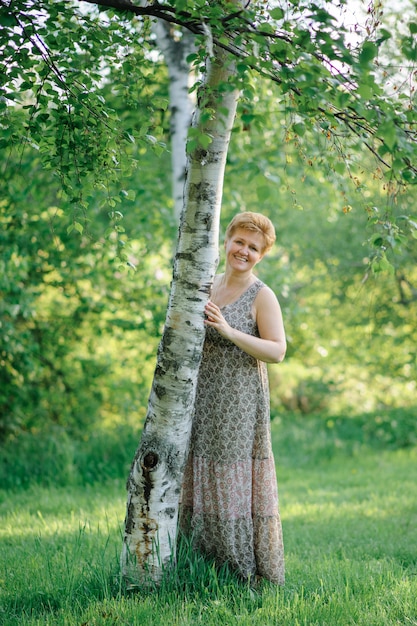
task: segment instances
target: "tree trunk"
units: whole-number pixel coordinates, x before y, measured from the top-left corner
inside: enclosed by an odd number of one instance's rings
[[[127,486],[128,492],[124,539],[121,561],[122,574],[130,587],[150,579],[159,580],[165,567],[175,562],[175,551],[179,502],[183,473],[189,441],[196,385],[204,338],[204,310],[218,262],[218,241],[220,210],[226,157],[239,93],[230,86],[235,70],[233,61],[222,50],[215,50],[215,55],[208,59],[206,73],[199,92],[199,100],[192,127],[187,175],[184,192],[184,203],[174,264],[173,279],[165,326],[157,357],[157,361],[142,438],[132,464]]]
[[[185,147],[193,110],[195,106],[195,99],[190,92],[191,82],[193,75],[190,65],[187,61],[187,57],[196,50],[194,35],[186,31],[182,32],[180,36],[176,35],[174,27],[170,24],[158,19],[153,25],[153,31],[157,38],[158,46],[164,57],[168,69],[169,79],[170,122],[171,138],[172,191],[174,203],[174,215],[179,221],[184,202],[183,196],[187,161]]]

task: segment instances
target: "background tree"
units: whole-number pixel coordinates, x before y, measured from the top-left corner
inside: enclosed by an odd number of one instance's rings
[[[153,30],[156,35],[159,48],[163,54],[167,66],[169,77],[170,144],[171,150],[172,190],[174,202],[174,214],[178,222],[180,218],[183,205],[183,196],[186,173],[186,152],[185,148],[195,102],[194,94],[191,89],[195,77],[189,62],[187,61],[188,57],[195,53],[195,46],[194,35],[186,30],[177,28],[167,22],[158,20],[153,23]]]

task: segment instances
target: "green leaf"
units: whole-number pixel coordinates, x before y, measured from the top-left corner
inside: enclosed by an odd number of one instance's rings
[[[374,42],[366,41],[363,45],[359,55],[359,62],[361,66],[366,65],[376,57],[378,52],[378,47]]]
[[[415,34],[417,33],[417,23],[415,22],[409,22],[408,26],[410,31],[410,33]]]
[[[198,136],[198,141],[202,148],[207,149],[212,142],[212,140],[213,140],[211,136],[203,134],[202,134]]]
[[[369,240],[369,243],[374,246],[379,248],[383,246],[384,244],[384,239],[379,233],[375,233]]]
[[[390,32],[384,28],[381,28],[379,31],[379,36],[376,42],[378,46],[379,45],[392,37],[392,36]]]
[[[153,99],[153,105],[154,107],[165,111],[168,109],[169,103],[168,98],[157,97]]]
[[[3,28],[7,28],[11,27],[12,28],[16,26],[16,19],[13,14],[2,11],[0,14],[0,23]]]
[[[374,274],[385,272],[387,272],[393,275],[395,270],[392,264],[388,260],[385,255],[376,257],[371,264],[372,270]]]
[[[372,97],[374,92],[372,86],[369,84],[360,84],[357,89],[357,93],[365,100],[370,100]]]
[[[305,134],[306,130],[305,125],[302,123],[296,123],[292,125],[293,130],[298,136],[302,136]]]
[[[401,46],[401,50],[404,55],[408,59],[412,61],[417,61],[417,46],[415,45],[414,36],[404,38]]]
[[[284,10],[279,7],[278,7],[269,11],[271,17],[276,20],[282,20],[284,17]]]
[[[391,121],[387,121],[380,126],[378,130],[378,136],[383,140],[384,144],[391,153],[397,145],[397,134],[395,124]]]
[[[188,139],[186,146],[186,150],[187,154],[191,154],[197,149],[198,145],[197,141],[194,139]]]
[[[84,230],[84,228],[82,224],[80,222],[74,221],[67,229],[67,233],[69,234],[73,231],[75,230],[76,231],[80,234],[82,234]]]
[[[128,200],[133,201],[135,200],[136,196],[136,191],[134,190],[131,189],[127,190],[122,190],[122,192],[121,192]]]

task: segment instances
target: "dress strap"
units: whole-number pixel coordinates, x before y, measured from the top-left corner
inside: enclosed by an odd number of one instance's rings
[[[259,292],[265,285],[261,280],[257,278],[255,282],[251,285],[244,295],[247,295],[251,300],[253,302]]]

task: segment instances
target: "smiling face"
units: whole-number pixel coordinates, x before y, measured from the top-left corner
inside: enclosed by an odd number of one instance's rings
[[[257,232],[242,228],[237,228],[225,242],[226,261],[230,268],[239,271],[249,271],[262,259],[265,243],[262,234]]]

